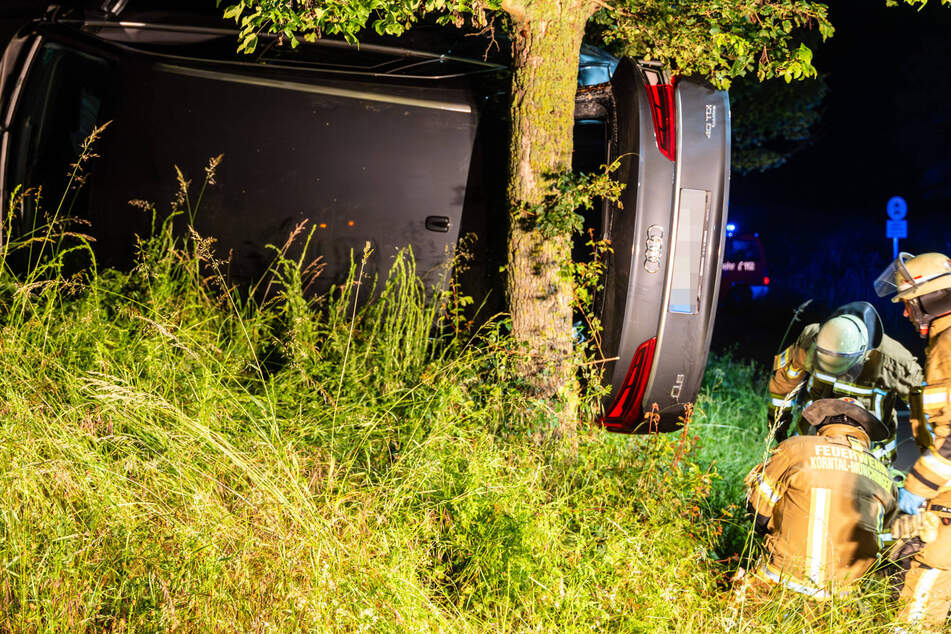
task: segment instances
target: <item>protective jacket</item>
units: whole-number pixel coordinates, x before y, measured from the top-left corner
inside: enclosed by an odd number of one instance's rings
[[[926,383],[922,390],[920,407],[912,407],[912,424],[917,440],[925,450],[909,472],[905,484],[907,490],[928,499],[928,509],[941,519],[936,538],[928,543],[916,554],[905,580],[901,595],[902,608],[900,617],[903,621],[940,629],[944,624],[951,601],[951,437],[951,347],[951,316],[945,316],[931,322],[926,358]]]
[[[927,499],[932,499],[940,493],[951,492],[951,317],[946,317],[932,324],[931,335],[926,352],[926,384],[922,387],[921,402],[921,412],[913,412],[912,423],[916,438],[925,451],[909,472],[905,485],[908,490]]]
[[[793,432],[807,433],[808,425],[802,420],[793,421],[793,407],[797,401],[804,406],[819,398],[852,397],[882,421],[895,417],[894,410],[897,400],[909,401],[909,393],[920,385],[923,379],[922,370],[914,356],[897,341],[883,334],[877,346],[867,352],[864,360],[839,377],[826,374],[816,367],[814,360],[815,340],[821,324],[815,323],[805,327],[796,343],[775,357],[769,387],[770,398],[769,419],[771,425],[778,423],[777,438],[781,440],[789,434],[789,425],[794,422]],[[890,450],[893,446],[875,451],[880,456]]]
[[[819,435],[794,437],[780,443],[766,463],[755,468],[747,478],[749,504],[756,513],[758,526],[765,528],[767,560],[757,575],[819,600],[824,600],[842,591],[864,574],[875,561],[880,547],[879,536],[884,525],[890,523],[896,511],[896,489],[886,467],[868,451],[869,441],[865,433],[849,425],[829,424],[821,427]]]

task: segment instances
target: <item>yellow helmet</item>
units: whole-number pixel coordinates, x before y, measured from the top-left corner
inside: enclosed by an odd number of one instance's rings
[[[896,260],[880,274],[875,283],[875,289],[880,298],[896,292],[893,302],[920,296],[939,290],[951,288],[951,260],[944,254],[933,252],[914,256],[903,251]]]
[[[916,324],[922,337],[926,337],[932,320],[938,317],[951,313],[951,260],[944,254],[933,252],[915,256],[904,252],[879,275],[874,284],[876,293],[881,297],[895,293],[892,302],[905,301],[911,318]]]

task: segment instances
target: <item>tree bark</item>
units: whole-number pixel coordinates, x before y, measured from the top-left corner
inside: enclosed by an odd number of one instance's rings
[[[575,98],[580,50],[585,26],[594,6],[587,0],[512,0],[502,4],[515,22],[513,93],[509,191],[510,219],[507,290],[515,340],[524,345],[528,355],[521,373],[528,379],[534,394],[552,403],[559,435],[573,436],[577,425],[578,391],[572,332],[572,284],[561,272],[571,256],[572,237],[566,232],[547,238],[532,228],[526,209],[542,202],[553,190],[550,177],[571,169]]]

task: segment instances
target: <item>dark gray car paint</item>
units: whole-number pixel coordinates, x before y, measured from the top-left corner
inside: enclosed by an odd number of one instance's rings
[[[656,149],[652,119],[646,93],[637,68],[630,60],[622,60],[612,80],[617,112],[618,142],[617,155],[623,158],[618,178],[627,185],[621,196],[621,208],[613,210],[609,230],[613,251],[605,286],[606,299],[603,314],[603,343],[606,350],[616,350],[617,361],[606,364],[605,376],[614,388],[604,403],[609,410],[622,386],[634,353],[641,344],[657,335],[668,259],[674,165]],[[659,270],[649,273],[644,266],[648,228],[656,226],[662,228],[665,246]]]

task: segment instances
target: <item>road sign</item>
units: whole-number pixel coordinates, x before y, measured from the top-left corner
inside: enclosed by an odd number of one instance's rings
[[[886,220],[886,235],[888,238],[901,239],[907,238],[907,220]]]
[[[908,234],[907,223],[906,217],[908,209],[906,201],[901,196],[893,196],[888,201],[886,205],[886,211],[888,216],[891,220],[886,220],[886,237],[892,239],[893,247],[893,259],[897,258],[899,253],[898,244],[899,239],[906,239]]]
[[[904,219],[907,213],[907,203],[901,196],[894,196],[888,200],[886,207],[887,213],[890,218],[895,221],[900,221]],[[893,237],[889,232],[889,237]],[[901,237],[906,237],[906,235],[902,235]]]

